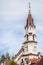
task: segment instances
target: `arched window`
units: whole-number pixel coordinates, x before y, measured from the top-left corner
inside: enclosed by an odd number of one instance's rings
[[[22,58],[21,63],[21,65],[24,65],[24,62]]]

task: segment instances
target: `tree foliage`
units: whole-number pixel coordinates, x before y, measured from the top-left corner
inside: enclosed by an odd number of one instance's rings
[[[8,64],[11,65],[18,65],[16,62],[12,61]]]
[[[3,63],[5,59],[5,55],[2,55],[0,61]]]
[[[7,51],[6,55],[7,56],[5,57],[10,59],[9,53]]]
[[[3,64],[6,58],[7,58],[11,59],[10,58],[8,51],[5,55],[3,54],[0,58],[0,65],[2,62]]]
[[[0,59],[0,65],[1,65],[1,57]]]

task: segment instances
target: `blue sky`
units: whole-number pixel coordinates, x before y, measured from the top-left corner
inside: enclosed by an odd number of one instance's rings
[[[2,54],[6,54],[4,53],[9,52],[10,55],[13,55],[14,53],[14,55],[18,52],[21,47],[24,40],[24,38],[25,32],[24,27],[26,23],[27,15],[28,17],[29,4],[28,5],[29,1],[30,1],[31,5],[31,9],[32,15],[34,19],[34,22],[36,26],[36,31],[38,46],[38,51],[42,52],[40,53],[43,54],[43,0],[4,0],[0,0],[0,57]]]

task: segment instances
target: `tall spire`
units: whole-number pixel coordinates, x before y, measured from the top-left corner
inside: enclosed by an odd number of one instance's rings
[[[25,28],[29,28],[29,26],[34,27],[35,29],[34,20],[31,13],[30,1],[29,3],[29,10],[27,20]]]

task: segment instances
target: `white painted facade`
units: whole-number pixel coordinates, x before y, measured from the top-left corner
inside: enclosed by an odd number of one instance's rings
[[[34,26],[32,29],[31,26],[29,26],[28,30],[26,27],[26,32],[27,34],[31,32],[33,34],[35,34],[35,31]]]
[[[27,60],[34,58],[38,58],[38,57],[37,44],[35,32],[34,21],[31,20],[33,20],[32,17],[29,16],[32,14],[29,13],[28,17],[30,17],[30,21],[28,18],[28,21],[27,21],[29,25],[26,24],[25,33],[26,34],[24,38],[25,39],[22,46],[23,46],[23,50],[25,51],[23,51],[16,57],[14,61],[15,61],[20,65],[21,65],[21,62],[23,58],[24,64],[25,65],[26,65]],[[31,23],[31,24],[30,25],[30,23]],[[29,61],[28,60],[28,62],[29,62]]]
[[[21,55],[16,56],[18,57],[13,60],[15,61],[20,65],[22,57],[20,56],[23,54],[23,50],[20,54]]]

